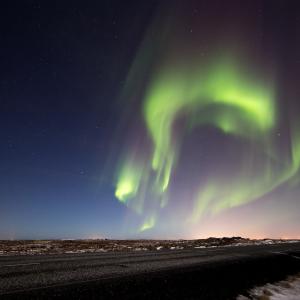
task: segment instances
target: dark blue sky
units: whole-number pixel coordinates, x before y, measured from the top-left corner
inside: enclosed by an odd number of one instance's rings
[[[297,1],[248,0],[244,7],[239,0],[229,0],[228,5],[222,0],[186,0],[170,1],[145,0],[57,1],[9,1],[0,5],[0,192],[0,239],[25,238],[151,237],[197,237],[201,235],[231,234],[233,228],[242,228],[236,234],[255,236],[259,233],[260,237],[299,236],[299,181],[292,192],[285,187],[280,187],[259,201],[202,221],[192,230],[183,226],[184,214],[192,205],[189,195],[193,185],[199,185],[198,178],[206,178],[222,165],[235,166],[235,158],[241,157],[248,145],[244,140],[236,140],[209,126],[195,130],[184,138],[181,156],[173,174],[174,199],[169,208],[162,209],[157,219],[159,224],[154,230],[141,233],[128,229],[125,225],[138,228],[144,220],[115,198],[116,175],[123,152],[131,147],[137,151],[137,157],[147,156],[151,151],[151,144],[141,112],[143,91],[148,83],[151,71],[160,67],[158,56],[159,50],[168,59],[160,45],[142,44],[146,39],[155,41],[162,33],[159,28],[151,31],[156,20],[172,31],[171,24],[180,32],[189,35],[202,32],[195,44],[204,42],[204,47],[208,53],[217,38],[211,33],[222,32],[225,18],[241,24],[241,28],[225,24],[231,30],[260,41],[258,45],[250,45],[249,50],[263,49],[261,53],[253,53],[265,57],[266,65],[276,73],[276,93],[278,97],[280,115],[278,127],[281,131],[279,147],[284,155],[289,149],[289,121],[298,119],[299,112],[300,43],[299,38],[300,13]],[[137,79],[141,84],[128,80],[131,85],[127,90],[125,84],[131,69],[143,74]],[[181,41],[173,36],[168,38],[178,46],[178,59],[190,59],[180,54]],[[122,93],[131,89],[138,95],[134,100]],[[278,227],[273,227],[275,220],[281,221]],[[176,126],[181,127],[181,115]],[[175,19],[182,14],[184,20]],[[153,199],[146,195],[150,204]],[[176,11],[181,6],[185,11]],[[264,70],[263,64],[257,68]],[[251,65],[252,57],[247,63]]]
[[[130,64],[153,9],[153,0],[144,5],[137,1],[94,1],[85,4],[81,1],[27,1],[12,1],[1,5],[1,57],[0,98],[1,102],[0,121],[0,155],[1,159],[0,190],[0,238],[16,238],[83,237],[95,235],[119,235],[124,207],[114,199],[113,170],[107,166],[114,133],[120,117],[121,108],[117,105],[118,97],[126,76]]]

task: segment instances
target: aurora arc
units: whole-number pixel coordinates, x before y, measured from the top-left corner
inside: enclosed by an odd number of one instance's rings
[[[180,151],[184,146],[182,136],[175,136],[174,127],[178,119],[185,119],[183,132],[187,135],[196,127],[211,126],[220,130],[223,134],[245,140],[249,145],[249,149],[243,153],[243,158],[238,171],[230,176],[221,175],[208,177],[206,181],[195,188],[192,210],[186,220],[194,223],[199,221],[204,214],[213,214],[254,201],[271,192],[284,183],[293,181],[298,176],[300,165],[300,139],[297,133],[300,126],[291,123],[289,158],[283,160],[276,141],[276,132],[278,128],[278,115],[277,102],[273,79],[266,82],[256,69],[248,67],[236,52],[225,51],[221,56],[219,50],[212,58],[204,61],[194,56],[183,62],[165,59],[165,62],[152,70],[153,74],[148,78],[143,92],[141,112],[152,146],[149,154],[133,159],[130,148],[122,161],[117,174],[115,195],[118,200],[132,209],[143,217],[144,221],[138,229],[142,231],[152,228],[159,218],[159,210],[166,208],[171,199],[169,192],[175,169],[180,158]],[[136,56],[140,59],[146,52],[147,42]],[[258,165],[254,155],[259,152],[264,160]],[[153,59],[145,54],[151,65]],[[134,63],[134,70],[141,67]]]

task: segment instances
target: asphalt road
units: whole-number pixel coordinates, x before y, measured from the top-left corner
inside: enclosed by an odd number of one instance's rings
[[[45,256],[12,256],[0,257],[0,299],[39,299],[66,298],[66,295],[79,299],[106,299],[113,298],[138,299],[142,297],[146,299],[171,298],[177,297],[189,299],[233,299],[235,294],[244,291],[254,285],[282,279],[287,275],[300,272],[300,243],[289,244],[231,247],[185,250],[163,250],[152,252],[108,253],[86,254],[69,254]]]

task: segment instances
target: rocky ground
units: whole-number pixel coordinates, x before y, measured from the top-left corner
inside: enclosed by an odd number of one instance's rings
[[[254,240],[238,237],[234,237],[214,238],[212,237],[207,239],[185,240],[111,240],[107,239],[87,240],[15,240],[11,241],[5,240],[0,241],[0,256],[11,255],[29,255],[52,254],[75,253],[102,252],[123,251],[171,250],[182,249],[205,248],[231,246],[239,246],[273,244],[297,242],[293,240],[276,240],[272,239]]]

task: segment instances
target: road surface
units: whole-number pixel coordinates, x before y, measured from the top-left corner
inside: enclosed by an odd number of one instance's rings
[[[189,299],[234,299],[235,295],[248,289],[255,285],[282,279],[287,275],[300,272],[300,243],[292,243],[288,244],[228,247],[186,250],[161,250],[153,252],[140,251],[136,252],[84,254],[74,254],[27,256],[10,256],[0,257],[0,299],[48,299],[57,298],[66,299],[67,296],[76,299],[141,299],[155,299],[159,298],[172,299],[177,297]]]

